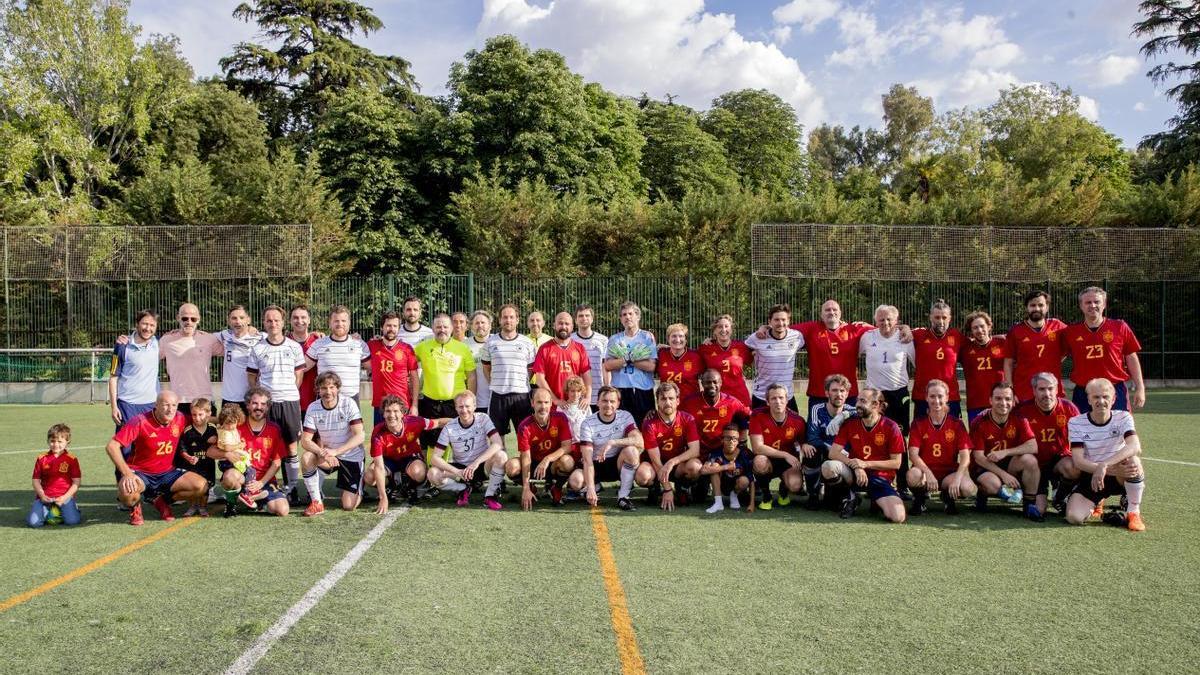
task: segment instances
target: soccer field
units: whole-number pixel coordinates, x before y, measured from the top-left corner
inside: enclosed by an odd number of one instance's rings
[[[1148,409],[1137,416],[1148,477],[1144,511],[1148,531],[1140,535],[1098,524],[1070,528],[1057,516],[1035,525],[1005,507],[949,517],[937,512],[893,526],[863,509],[851,521],[794,507],[767,512],[708,515],[697,505],[668,515],[641,504],[634,513],[616,511],[612,488],[603,492],[601,512],[577,505],[523,512],[511,501],[502,512],[456,508],[446,495],[383,519],[364,508],[355,513],[329,512],[319,518],[251,516],[163,521],[148,507],[145,527],[133,528],[116,508],[111,466],[101,447],[112,432],[106,405],[0,406],[0,597],[0,672],[224,672],[255,647],[266,652],[251,670],[259,672],[646,672],[1196,672],[1200,658],[1200,539],[1192,487],[1200,478],[1200,454],[1189,431],[1200,405],[1199,393],[1151,391]],[[83,468],[83,527],[30,529],[23,523],[32,500],[30,470],[50,423],[68,421]]]

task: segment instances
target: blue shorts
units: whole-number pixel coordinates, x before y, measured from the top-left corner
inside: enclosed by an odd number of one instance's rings
[[[117,398],[117,407],[123,420],[123,424],[117,425],[115,431],[119,432],[121,427],[138,417],[138,416],[155,408],[155,402],[144,404],[135,404],[129,403]]]
[[[900,497],[892,482],[877,475],[872,475],[869,478],[866,490],[869,497],[873,502],[885,497]]]
[[[134,474],[146,485],[141,498],[145,501],[151,501],[159,496],[171,497],[171,486],[180,478],[186,474],[185,470],[174,468],[162,473],[152,474],[134,470]]]
[[[1072,401],[1083,415],[1091,412],[1091,407],[1087,399],[1086,388],[1082,385],[1076,385],[1072,393]],[[1128,411],[1130,410],[1128,401],[1126,383],[1122,382],[1113,383],[1116,392],[1113,410],[1121,410]]]
[[[285,499],[287,498],[286,494],[280,491],[277,487],[276,483],[273,481],[263,486],[263,491],[266,495],[265,501],[268,503],[277,499]]]
[[[404,472],[413,461],[423,461],[423,456],[419,454],[413,454],[398,459],[388,458],[384,458],[384,465],[389,474],[394,474]]]

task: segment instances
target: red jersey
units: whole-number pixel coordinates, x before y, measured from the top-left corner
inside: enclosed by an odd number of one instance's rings
[[[1002,335],[992,337],[988,344],[981,346],[971,340],[967,340],[960,353],[960,357],[965,377],[967,393],[967,408],[971,410],[989,407],[992,386],[1004,379],[1003,364],[1006,351],[1006,338]]]
[[[744,376],[744,366],[752,360],[751,350],[742,341],[732,340],[728,347],[723,348],[714,341],[700,346],[698,350],[704,365],[704,370],[712,369],[722,373],[722,390],[748,407],[752,401]]]
[[[735,422],[743,429],[747,428],[751,413],[747,405],[722,391],[716,404],[710,406],[702,393],[691,396],[680,404],[680,410],[687,413],[693,417],[698,430],[701,445],[702,455],[720,450],[722,445],[720,438],[724,427],[731,422]]]
[[[517,448],[519,453],[530,453],[531,462],[537,464],[560,448],[565,440],[569,442],[573,440],[569,418],[561,412],[554,410],[550,414],[545,427],[540,426],[534,415],[527,416],[517,427]]]
[[[978,416],[971,424],[971,435],[973,450],[980,451],[985,453],[1012,448],[1020,445],[1033,438],[1033,433],[1028,421],[1015,413],[1011,414],[1003,425],[999,425],[993,420],[990,411]]]
[[[410,409],[412,405],[409,389],[409,373],[417,371],[418,365],[413,348],[398,339],[396,344],[390,347],[385,344],[382,339],[372,339],[368,341],[370,360],[372,391],[372,407],[379,408],[385,395],[395,395],[401,398]]]
[[[423,451],[420,441],[421,432],[432,430],[438,426],[436,420],[410,415],[405,415],[402,420],[402,428],[399,433],[390,432],[385,422],[376,425],[371,432],[371,444],[370,457],[375,458],[381,457],[385,459],[396,460],[415,455],[421,455]]]
[[[565,381],[572,376],[582,376],[590,371],[590,360],[586,349],[581,343],[569,339],[565,348],[554,339],[542,345],[538,350],[532,368],[532,372],[543,374],[552,393],[559,399],[565,399]]]
[[[836,373],[844,375],[850,382],[850,396],[858,396],[858,375],[857,368],[859,353],[859,342],[862,335],[873,328],[872,325],[859,322],[844,324],[834,330],[829,330],[822,321],[809,321],[790,326],[803,335],[808,356],[809,374],[807,392],[808,397],[825,397],[824,382],[826,377]]]
[[[908,447],[918,449],[918,455],[924,463],[940,477],[957,470],[958,464],[958,453],[963,450],[971,451],[972,447],[970,433],[959,418],[948,415],[940,425],[934,425],[927,416],[914,421],[910,428]]]
[[[1013,377],[1014,392],[1018,401],[1032,400],[1034,395],[1030,379],[1039,372],[1048,372],[1059,378],[1059,396],[1064,394],[1061,374],[1064,352],[1058,336],[1066,327],[1065,323],[1055,318],[1047,318],[1041,330],[1032,328],[1024,321],[1016,323],[1008,332],[1005,345],[1006,357],[1014,360]]]
[[[805,441],[807,426],[803,417],[787,408],[785,419],[781,422],[776,421],[772,416],[769,410],[758,410],[752,413],[749,422],[749,435],[761,435],[764,444],[776,450],[799,456],[799,452],[797,446]]]
[[[189,422],[183,414],[176,412],[174,418],[165,425],[159,423],[154,415],[154,409],[136,417],[120,429],[113,437],[122,447],[132,446],[132,454],[125,458],[130,469],[148,474],[162,474],[174,468],[174,457],[180,436]]]
[[[927,383],[934,378],[946,382],[949,388],[949,401],[960,401],[960,396],[956,368],[959,352],[967,341],[961,332],[955,328],[950,328],[940,338],[927,328],[918,328],[912,331],[916,357],[915,370],[912,399],[925,401]]]
[[[302,412],[307,410],[308,406],[318,398],[315,388],[315,381],[318,373],[315,366],[305,371],[299,386],[300,402],[300,408]],[[305,340],[301,344],[304,354],[308,353],[310,347],[319,339],[316,333],[310,332]]]
[[[1060,343],[1065,353],[1070,355],[1073,363],[1071,379],[1077,386],[1085,386],[1091,379],[1104,378],[1115,384],[1127,381],[1130,377],[1124,363],[1125,356],[1139,352],[1141,345],[1125,321],[1106,318],[1099,327],[1093,330],[1082,322],[1070,325],[1059,334]]]
[[[687,349],[680,357],[675,357],[669,348],[661,348],[658,352],[656,374],[661,382],[672,382],[680,387],[679,401],[699,391],[698,377],[704,370],[704,360],[696,350]]]
[[[69,452],[65,451],[57,456],[49,451],[36,458],[32,478],[41,481],[42,489],[46,496],[52,499],[59,497],[66,493],[71,486],[74,480],[81,477],[80,465],[77,458]]]
[[[1071,453],[1067,427],[1069,419],[1081,413],[1073,402],[1060,397],[1053,408],[1048,412],[1041,410],[1034,401],[1025,402],[1016,408],[1016,414],[1027,421],[1037,443],[1037,455],[1039,464],[1043,464],[1059,457],[1069,457]]]
[[[252,430],[248,421],[237,428],[247,451],[251,456],[250,466],[256,470],[256,479],[261,481],[266,470],[275,459],[283,460],[287,454],[287,449],[282,437],[280,427],[269,419],[257,433]]]
[[[887,461],[894,455],[902,455],[905,449],[903,436],[899,425],[889,418],[883,417],[869,430],[860,417],[854,417],[842,424],[834,441],[845,449],[850,458],[866,461]],[[885,470],[867,469],[869,476],[878,476],[890,482],[895,479],[895,470]]]
[[[661,459],[664,463],[686,451],[688,443],[700,440],[695,417],[686,412],[678,411],[670,424],[661,419],[660,415],[656,412],[647,415],[641,427],[645,450],[658,449]]]

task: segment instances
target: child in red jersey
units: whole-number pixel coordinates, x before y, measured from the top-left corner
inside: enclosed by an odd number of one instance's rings
[[[80,485],[81,477],[79,462],[68,450],[72,432],[67,425],[59,423],[50,427],[47,433],[48,450],[36,459],[31,481],[35,494],[35,499],[27,520],[28,526],[36,528],[41,527],[48,522],[75,525],[81,523],[81,515],[74,497]]]

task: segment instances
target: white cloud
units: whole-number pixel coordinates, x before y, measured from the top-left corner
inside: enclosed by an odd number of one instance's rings
[[[1136,112],[1143,112],[1147,110],[1146,105],[1141,101],[1139,101],[1134,104],[1133,109]]]
[[[941,17],[927,28],[937,37],[941,53],[947,57],[953,57],[965,52],[972,52],[988,48],[1006,42],[1004,31],[999,28],[1000,17],[985,15],[977,15],[964,22],[960,19],[961,10],[954,10],[949,17]]]
[[[1093,122],[1098,122],[1100,114],[1098,102],[1094,99],[1087,96],[1079,95],[1078,113],[1085,118]]]
[[[791,26],[784,25],[775,27],[770,33],[774,44],[781,46],[785,45],[790,39],[792,34],[792,30]]]
[[[1126,57],[1114,55],[1109,55],[1096,62],[1093,85],[1101,87],[1114,86],[1124,82],[1137,71],[1141,61],[1134,57]]]
[[[562,53],[573,70],[620,94],[633,95],[645,91],[658,98],[670,92],[688,105],[706,109],[715,97],[727,91],[746,88],[765,88],[794,106],[799,120],[807,126],[820,121],[824,114],[823,101],[795,60],[783,54],[775,45],[747,39],[736,30],[733,15],[705,13],[703,0],[556,0],[543,8],[522,0],[485,0],[483,17],[476,30],[479,38],[506,32],[514,34],[535,48],[550,48]]]
[[[987,15],[976,15],[964,20],[962,8],[926,9],[915,15],[904,15],[896,18],[894,24],[880,29],[876,15],[861,9],[844,9],[837,14],[840,41],[846,46],[827,57],[830,64],[858,68],[877,66],[901,56],[928,49],[931,56],[940,62],[951,63],[965,60],[970,68],[983,71],[1001,69],[1023,58],[1021,47],[1010,41],[1001,27],[1001,17]]]
[[[812,33],[819,24],[834,17],[842,6],[835,0],[793,0],[787,4],[775,8],[772,13],[772,17],[777,24],[786,25],[796,24],[803,33]]]
[[[972,67],[981,68],[1002,68],[1020,60],[1023,52],[1019,46],[1011,42],[1003,42],[977,51],[971,61]]]

